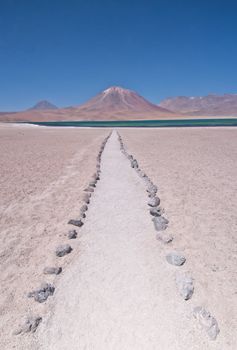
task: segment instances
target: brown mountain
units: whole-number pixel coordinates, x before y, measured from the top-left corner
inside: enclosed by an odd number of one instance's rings
[[[210,94],[210,95],[199,97],[187,97],[183,96],[165,99],[158,105],[168,109],[176,113],[183,113],[194,116],[237,116],[237,94],[228,94],[220,95]]]
[[[29,110],[25,112],[20,112],[13,115],[5,115],[0,117],[0,120],[11,121],[38,121],[69,120],[109,120],[150,119],[169,118],[174,117],[174,113],[162,107],[153,104],[142,97],[135,92],[130,90],[124,89],[120,87],[111,87],[97,95],[82,105],[65,108],[48,110],[40,109]]]
[[[126,89],[119,87],[110,87],[97,95],[86,103],[81,106],[78,106],[79,109],[88,111],[95,111],[105,113],[110,113],[126,111],[127,112],[149,112],[170,113],[166,109],[153,104],[142,97],[135,92],[131,90]]]

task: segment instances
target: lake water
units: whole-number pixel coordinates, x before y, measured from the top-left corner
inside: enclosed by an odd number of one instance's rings
[[[237,118],[227,119],[223,119],[218,118],[214,119],[203,119],[169,120],[143,120],[121,121],[61,121],[39,122],[28,122],[31,124],[46,126],[69,127],[111,127],[109,128],[118,127],[196,127],[200,126],[205,127],[231,126],[237,126]]]

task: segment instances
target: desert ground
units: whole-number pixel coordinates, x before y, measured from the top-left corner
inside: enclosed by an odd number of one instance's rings
[[[54,252],[56,246],[63,241],[68,230],[68,220],[78,215],[79,209],[82,203],[83,188],[87,186],[96,168],[96,157],[102,142],[108,133],[108,130],[84,129],[61,129],[1,124],[0,129],[0,224],[1,228],[0,241],[0,339],[1,349],[19,349],[19,340],[13,333],[21,322],[22,317],[32,313],[44,313],[45,305],[38,305],[27,297],[27,293],[38,287],[46,278],[43,273],[44,266],[58,266]],[[70,257],[64,261],[59,261],[64,270],[70,261]],[[47,276],[47,281],[54,281],[53,276]]]
[[[141,167],[158,186],[162,205],[170,222],[168,226],[175,238],[172,244],[175,248],[184,252],[187,259],[186,267],[190,270],[195,280],[195,291],[191,303],[205,306],[218,320],[221,331],[219,335],[219,344],[214,345],[214,349],[229,349],[233,350],[237,348],[237,254],[237,218],[236,214],[237,196],[237,149],[236,145],[237,135],[237,128],[187,128],[171,129],[124,130],[120,132],[126,146],[138,161]]]
[[[83,201],[83,192],[96,168],[96,158],[102,142],[111,130],[105,129],[47,128],[41,127],[0,125],[1,197],[1,269],[0,274],[1,284],[0,335],[1,349],[41,349],[53,350],[68,349],[117,349],[210,350],[235,350],[237,346],[237,280],[236,193],[237,187],[236,146],[237,128],[118,129],[124,143],[125,149],[137,159],[139,166],[157,186],[163,214],[169,221],[167,232],[175,238],[168,245],[158,241],[147,205],[146,181],[130,166],[130,162],[121,151],[116,131],[111,134],[102,155],[100,180],[96,185],[83,226],[78,229],[78,239],[72,241],[73,250],[71,254],[62,258],[56,257],[54,253],[56,245],[67,242],[68,220],[77,217]],[[192,315],[195,306],[202,306],[217,319],[220,331],[215,340],[211,340]],[[176,289],[175,276],[180,271],[190,273],[194,281],[194,293],[190,300],[183,300]],[[55,285],[55,292],[42,305],[27,297],[27,293],[35,289],[45,280]],[[41,315],[42,321],[35,333],[14,335],[23,317],[28,314]],[[165,256],[173,250],[181,252],[186,258],[185,264],[179,267],[168,264]],[[45,266],[63,266],[63,273],[57,276],[44,276],[42,271]]]

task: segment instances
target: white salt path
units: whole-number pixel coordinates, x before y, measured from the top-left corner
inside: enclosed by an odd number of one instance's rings
[[[183,301],[176,291],[174,275],[178,268],[167,264],[165,257],[170,248],[164,247],[155,238],[155,233],[151,219],[148,213],[146,192],[144,183],[130,166],[129,162],[121,152],[117,136],[114,131],[104,150],[101,167],[102,173],[90,205],[85,224],[80,230],[80,238],[72,242],[74,249],[75,260],[59,279],[54,297],[49,301],[51,305],[50,317],[42,322],[37,332],[38,348],[48,350],[79,350],[145,350],[160,349],[164,350],[207,349],[214,349],[217,344],[208,340],[204,332],[195,328],[195,322],[190,314],[193,305],[188,302]]]

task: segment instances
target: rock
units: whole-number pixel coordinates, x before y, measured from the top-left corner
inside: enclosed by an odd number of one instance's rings
[[[153,191],[157,192],[158,190],[157,186],[153,184],[151,180],[149,180],[150,182],[150,184],[147,189],[147,192],[153,192]]]
[[[184,256],[177,252],[173,252],[169,253],[166,257],[166,259],[168,263],[176,266],[180,266],[184,264],[186,260],[186,258]]]
[[[93,177],[95,180],[96,181],[100,180],[100,178],[99,173],[95,173],[93,176]]]
[[[14,332],[15,335],[23,334],[28,333],[34,333],[38,327],[42,320],[42,317],[36,316],[31,316],[27,317],[17,331]]]
[[[92,196],[92,192],[91,191],[87,191],[87,192],[83,194],[83,198],[86,197],[90,198]],[[89,185],[88,188],[90,187]],[[94,186],[93,189],[94,191]]]
[[[220,331],[217,320],[211,315],[209,311],[206,310],[202,307],[195,307],[193,311],[193,314],[194,316],[198,321],[202,328],[206,331],[208,335],[211,340],[215,340]]]
[[[76,239],[77,237],[77,231],[75,230],[69,230],[68,233],[68,238],[71,239]]]
[[[55,288],[54,286],[48,283],[43,283],[40,288],[32,292],[28,293],[28,297],[33,297],[37,302],[41,303],[45,301],[46,301],[49,296],[54,294]]]
[[[63,244],[65,245],[61,245],[57,247],[55,253],[58,257],[62,257],[68,254],[72,251],[72,247],[68,244]]]
[[[149,192],[148,195],[149,199],[150,198],[156,197],[156,193],[154,192]]]
[[[155,196],[158,190],[156,185],[152,184],[148,177],[146,177],[147,179],[148,185],[147,192],[148,192],[150,196]]]
[[[192,297],[194,290],[193,280],[191,276],[189,274],[185,273],[177,273],[176,278],[176,283],[178,290],[180,294],[183,298],[184,300],[188,300]]]
[[[96,187],[96,180],[92,180],[91,182],[90,180],[89,186],[92,187]]]
[[[84,224],[83,223],[81,219],[75,220],[77,219],[72,219],[68,221],[68,224],[80,227]]]
[[[83,205],[80,209],[80,213],[83,214],[84,213],[88,210],[88,206],[87,205]]]
[[[131,162],[131,167],[134,168],[138,168],[138,163],[136,159],[133,159]]]
[[[144,176],[144,180],[146,184],[146,185],[150,186],[150,181],[147,175]],[[149,192],[148,190],[147,192]]]
[[[86,192],[92,192],[90,193],[94,192],[94,188],[89,186],[83,190]]]
[[[52,274],[59,275],[62,271],[62,267],[45,267],[43,271],[44,274]]]
[[[157,231],[162,231],[166,229],[168,225],[168,220],[162,216],[157,216],[159,217],[154,217],[152,220],[154,224],[156,232]]]
[[[87,204],[91,203],[90,202],[90,197],[89,193],[85,193],[83,197],[83,201]]]
[[[157,207],[160,203],[160,199],[157,197],[153,197],[149,199],[148,204],[149,206],[153,207]]]
[[[164,232],[160,233],[162,232],[159,232],[156,237],[156,239],[161,241],[166,244],[167,244],[173,241],[173,236],[170,234]]]
[[[161,212],[160,208],[155,207],[151,207],[149,211],[152,216],[157,216],[155,217],[161,216]]]

